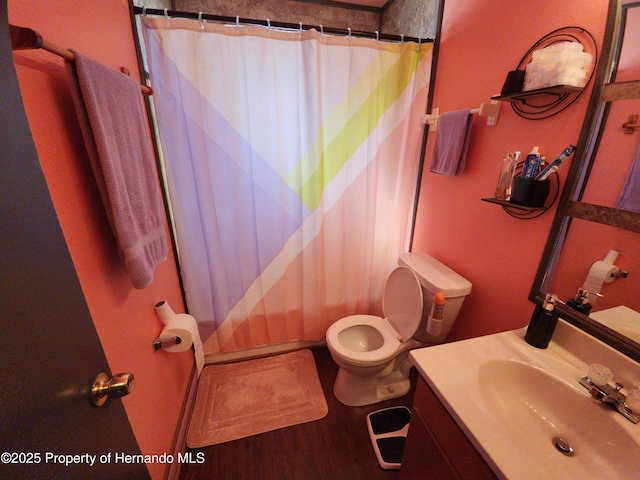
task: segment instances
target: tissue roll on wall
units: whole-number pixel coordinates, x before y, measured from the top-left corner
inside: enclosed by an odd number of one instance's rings
[[[200,338],[198,326],[195,318],[187,314],[175,314],[167,302],[161,301],[154,306],[158,317],[165,326],[160,333],[159,338],[164,339],[168,339],[172,337],[178,337],[180,342],[170,346],[164,347],[163,350],[170,353],[175,353],[187,351],[193,346],[196,365],[199,375],[204,367],[204,352],[202,343]]]

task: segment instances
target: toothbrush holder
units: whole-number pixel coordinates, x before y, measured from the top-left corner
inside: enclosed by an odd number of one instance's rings
[[[548,196],[550,188],[550,179],[538,180],[516,176],[513,180],[510,202],[529,207],[540,208],[544,206]]]

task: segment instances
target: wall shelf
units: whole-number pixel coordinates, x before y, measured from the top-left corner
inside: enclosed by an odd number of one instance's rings
[[[546,210],[549,208],[545,206],[541,207],[531,207],[514,203],[512,202],[490,197],[492,198],[481,198],[481,200],[490,203],[496,204],[507,207],[522,210],[529,212]]]
[[[562,112],[580,98],[585,91],[583,87],[577,87],[563,84],[537,89],[503,94],[492,97],[492,100],[497,100],[509,102],[513,111],[519,116],[528,120],[543,120],[554,116]],[[526,71],[527,66],[532,62],[535,52],[562,42],[581,43],[583,51],[591,55],[593,60],[587,68],[584,87],[589,85],[593,78],[598,59],[598,47],[594,37],[584,28],[576,26],[567,26],[553,30],[534,43],[524,55],[516,67],[511,73]],[[505,91],[510,91],[518,88],[516,82],[509,83],[509,74],[503,88],[507,87]],[[516,76],[514,80],[520,78]]]
[[[543,96],[552,95],[558,97],[576,92],[582,92],[585,88],[566,85],[559,85],[555,86],[532,90],[512,93],[503,95],[498,95],[491,97],[492,100],[496,100],[512,102],[517,101],[526,102],[527,99],[530,99]]]
[[[505,200],[498,199],[494,197],[481,198],[482,201],[502,206],[503,210],[511,216],[518,219],[523,220],[532,219],[542,215],[554,204],[559,194],[560,186],[560,180],[557,171],[548,177],[551,181],[549,190],[549,194],[543,206],[537,207],[528,206]],[[520,176],[524,162],[520,162],[515,171],[515,176]]]

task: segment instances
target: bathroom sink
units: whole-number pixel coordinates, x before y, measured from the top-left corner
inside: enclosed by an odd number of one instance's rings
[[[632,478],[640,473],[640,462],[629,462],[626,457],[638,448],[638,444],[628,432],[611,419],[618,413],[598,405],[585,394],[586,390],[581,385],[570,385],[542,370],[517,361],[494,360],[482,365],[479,370],[481,393],[487,403],[500,410],[502,415],[496,417],[502,427],[521,443],[527,443],[530,451],[547,453],[550,459],[558,460],[558,453],[577,457],[570,461],[586,468],[581,478],[588,478],[589,474],[598,470],[598,464],[613,478]],[[564,465],[552,462],[549,473],[563,478]]]
[[[634,425],[613,409],[594,400],[578,381],[586,374],[589,363],[606,363],[614,373],[616,381],[630,386],[640,384],[640,365],[561,320],[549,348],[542,350],[529,346],[524,340],[524,329],[411,351],[410,358],[444,405],[499,478],[511,479],[637,478],[640,471],[640,424]]]

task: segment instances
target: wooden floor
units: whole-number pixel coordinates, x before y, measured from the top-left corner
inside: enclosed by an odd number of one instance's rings
[[[379,466],[369,438],[366,423],[366,415],[382,408],[404,405],[411,409],[417,376],[415,367],[411,372],[411,391],[403,397],[363,407],[348,407],[341,404],[333,394],[333,386],[338,369],[326,347],[312,349],[328,406],[328,415],[323,419],[214,446],[190,450],[204,453],[205,461],[201,464],[183,464],[180,476],[181,480],[199,479],[244,480],[272,479],[276,480],[342,480],[398,479],[398,470],[384,470]]]

